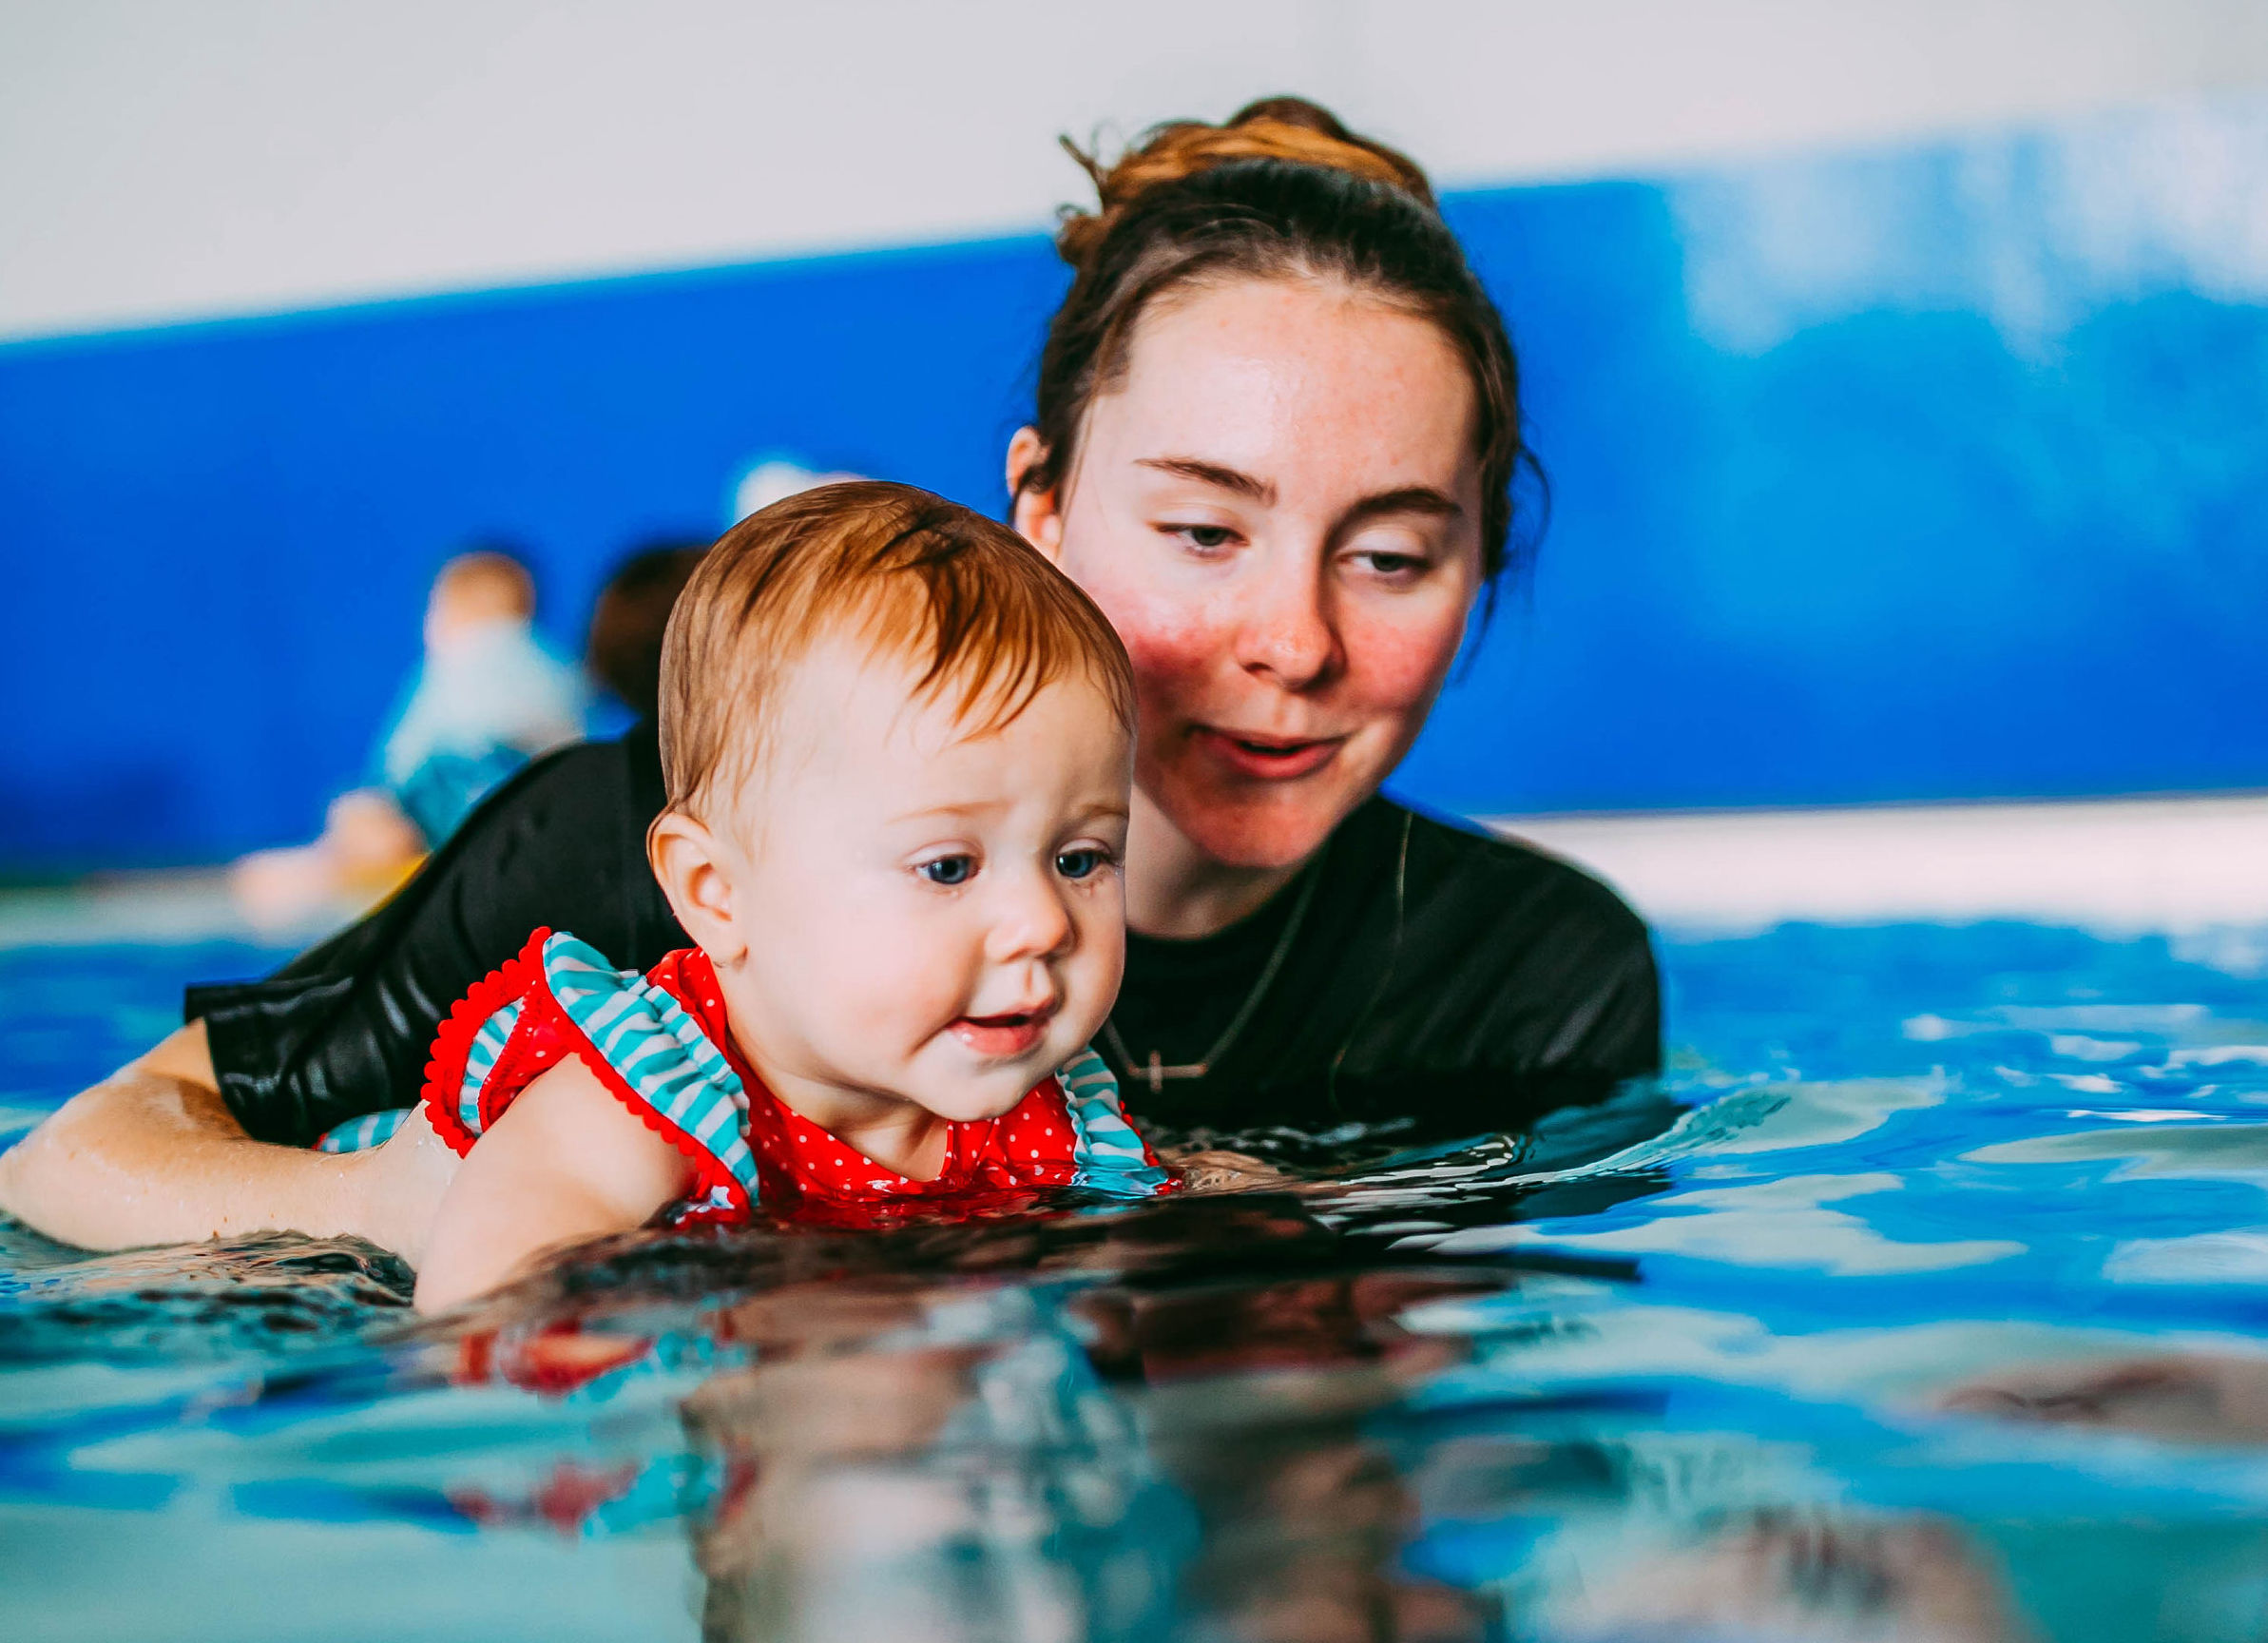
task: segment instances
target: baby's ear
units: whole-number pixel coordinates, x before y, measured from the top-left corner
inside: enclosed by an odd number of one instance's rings
[[[680,924],[715,963],[733,964],[745,956],[749,942],[740,919],[736,886],[718,839],[702,821],[674,809],[664,810],[649,827],[646,841],[648,861]]]

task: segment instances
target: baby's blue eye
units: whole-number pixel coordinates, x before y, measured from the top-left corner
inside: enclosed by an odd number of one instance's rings
[[[975,865],[972,856],[955,855],[922,862],[916,869],[918,874],[932,883],[947,887],[962,885],[973,875]]]
[[[1078,880],[1090,876],[1105,864],[1107,858],[1104,851],[1092,848],[1081,848],[1059,853],[1056,859],[1057,871],[1067,879]]]

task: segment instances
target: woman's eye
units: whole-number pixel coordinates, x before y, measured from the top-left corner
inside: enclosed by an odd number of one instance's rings
[[[1170,533],[1180,538],[1187,545],[1202,552],[1215,552],[1232,544],[1237,539],[1234,529],[1216,525],[1190,524],[1166,527]]]
[[[966,882],[973,876],[976,864],[972,856],[955,855],[922,862],[915,868],[916,873],[932,883],[947,887],[957,886]]]
[[[1365,568],[1373,574],[1391,580],[1410,580],[1426,570],[1428,561],[1421,556],[1384,551],[1365,551],[1355,555],[1356,560],[1365,562]]]
[[[1086,879],[1105,865],[1109,859],[1106,852],[1096,848],[1079,848],[1059,853],[1056,858],[1056,869],[1063,877],[1075,880]]]

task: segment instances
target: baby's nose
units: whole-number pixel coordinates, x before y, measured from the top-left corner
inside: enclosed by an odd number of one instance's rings
[[[1048,956],[1068,945],[1074,926],[1060,896],[1048,883],[1032,881],[1012,887],[1005,886],[987,946],[995,961]]]

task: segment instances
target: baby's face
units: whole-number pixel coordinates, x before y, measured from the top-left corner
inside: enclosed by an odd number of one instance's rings
[[[1059,679],[1000,730],[971,733],[947,700],[915,697],[913,671],[848,644],[823,642],[795,671],[767,754],[735,798],[729,823],[717,829],[747,955],[718,969],[738,1038],[778,1094],[824,1125],[814,1106],[908,1100],[950,1120],[1005,1113],[1098,1032],[1118,992],[1124,963],[1124,858],[1132,749],[1105,695],[1083,678]]]

